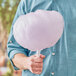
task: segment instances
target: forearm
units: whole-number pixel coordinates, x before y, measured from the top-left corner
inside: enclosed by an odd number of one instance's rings
[[[25,69],[25,70],[29,69],[27,68],[28,64],[27,66],[28,60],[27,62],[28,58],[28,57],[23,54],[16,54],[12,60],[15,66],[19,68],[21,70]]]

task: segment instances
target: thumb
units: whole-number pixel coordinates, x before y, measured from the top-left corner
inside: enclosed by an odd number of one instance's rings
[[[40,58],[44,59],[45,57],[45,55],[40,54]]]

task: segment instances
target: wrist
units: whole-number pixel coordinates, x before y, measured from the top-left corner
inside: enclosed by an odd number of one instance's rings
[[[24,70],[28,70],[29,68],[29,57],[24,57],[23,60],[23,68]]]

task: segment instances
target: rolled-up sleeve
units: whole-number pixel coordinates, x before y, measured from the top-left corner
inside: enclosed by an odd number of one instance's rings
[[[26,7],[24,3],[24,0],[21,0],[18,6],[17,11],[12,24],[10,33],[7,44],[7,48],[8,56],[15,70],[19,70],[20,69],[16,67],[12,61],[12,59],[13,59],[15,54],[20,53],[21,53],[27,56],[28,55],[28,51],[30,51],[22,47],[18,44],[14,38],[13,33],[13,26],[15,22],[20,15],[26,14],[27,10],[26,12]]]

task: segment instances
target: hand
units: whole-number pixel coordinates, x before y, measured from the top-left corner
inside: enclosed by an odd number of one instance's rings
[[[32,73],[37,74],[41,74],[43,66],[43,60],[45,57],[45,56],[40,54],[40,57],[37,56],[39,55],[34,55],[27,58],[27,64],[26,65],[27,67]]]

